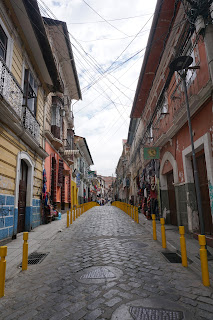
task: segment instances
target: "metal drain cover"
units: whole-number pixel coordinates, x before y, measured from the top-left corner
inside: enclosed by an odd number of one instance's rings
[[[171,252],[161,252],[163,255],[169,262],[174,263],[182,263],[182,259],[181,258],[177,253]]]
[[[28,265],[35,265],[41,263],[45,258],[48,254],[49,253],[42,253],[35,252],[31,253],[28,257]],[[21,267],[22,267],[22,263],[18,266]]]
[[[184,316],[182,311],[178,311],[162,309],[154,308],[134,307],[130,306],[129,311],[134,320],[153,320],[151,319],[160,320],[165,320],[163,319],[172,320],[179,320],[184,319]]]
[[[172,301],[167,298],[164,298],[159,296],[154,298],[145,298],[127,302],[127,303],[121,305],[114,311],[112,315],[111,320],[131,320],[129,319],[136,320],[187,320],[191,319],[196,320],[200,320],[200,317],[197,318],[194,310],[188,310],[182,305],[177,302]]]
[[[102,267],[95,269],[95,270],[85,274],[80,277],[80,279],[99,279],[110,278],[114,278],[116,277],[113,272],[109,271],[107,268]]]
[[[124,274],[123,273],[119,268],[108,266],[98,266],[96,267],[90,267],[76,273],[76,280],[82,283],[88,284],[95,283],[103,283],[107,281],[111,281],[117,279]]]

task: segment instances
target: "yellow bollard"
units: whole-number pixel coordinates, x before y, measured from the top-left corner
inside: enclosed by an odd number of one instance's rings
[[[134,221],[137,222],[137,207],[135,205],[134,210]]]
[[[23,235],[23,241],[24,239],[23,248],[22,263],[22,271],[27,270],[28,262],[28,242],[27,244],[28,236],[28,232],[24,232]]]
[[[6,268],[6,260],[5,258],[7,254],[7,246],[1,246],[0,249],[0,258],[1,256],[0,265],[0,297],[1,299],[4,295],[5,284]]]
[[[204,286],[210,286],[209,274],[208,267],[207,253],[206,246],[206,240],[205,235],[198,235],[198,238],[200,246],[201,246],[200,251],[201,270],[202,272],[202,281]]]
[[[72,215],[72,209],[71,207],[70,214],[70,226],[73,222]]]
[[[165,248],[166,248],[166,240],[165,225],[165,219],[163,218],[160,219],[161,225],[161,229],[162,243],[162,247]]]
[[[69,211],[67,211],[67,229],[69,226]]]
[[[137,219],[136,221],[139,225],[139,212],[138,211],[139,211],[137,206]]]
[[[156,240],[157,240],[156,225],[156,218],[155,214],[152,214],[152,218],[153,232],[153,239]]]
[[[184,226],[179,226],[180,242],[181,250],[182,264],[184,267],[188,267],[187,258],[186,245],[185,238],[184,234],[185,234]]]
[[[73,210],[73,221],[75,221],[75,209],[76,209],[74,205]]]

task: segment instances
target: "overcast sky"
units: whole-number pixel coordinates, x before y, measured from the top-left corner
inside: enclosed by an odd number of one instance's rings
[[[85,0],[38,0],[42,15],[67,22],[69,32],[82,93],[82,100],[73,104],[75,127],[75,134],[86,138],[94,163],[91,169],[104,176],[115,174],[115,169],[122,151],[122,139],[127,139],[130,119],[129,117],[146,46],[155,7],[157,0]]]

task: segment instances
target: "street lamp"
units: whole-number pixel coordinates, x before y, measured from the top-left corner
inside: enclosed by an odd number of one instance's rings
[[[186,79],[187,72],[189,67],[193,61],[193,58],[189,56],[181,56],[172,61],[172,62],[169,67],[171,71],[180,71],[178,72],[183,82],[184,92],[186,101],[187,117],[188,121],[189,131],[191,141],[192,153],[194,172],[195,185],[197,200],[198,210],[200,225],[201,235],[205,235],[205,230],[203,214],[201,196],[199,180],[198,174],[197,165],[195,154],[194,144],[193,137],[189,105],[188,96],[187,92]],[[191,69],[196,69],[199,67],[191,67]]]

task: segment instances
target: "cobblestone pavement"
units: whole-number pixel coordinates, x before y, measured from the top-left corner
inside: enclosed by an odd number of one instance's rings
[[[40,264],[29,266],[27,271],[18,273],[12,280],[6,282],[5,295],[0,301],[0,320],[21,319],[57,320],[64,319],[78,320],[113,319],[123,320],[128,319],[169,319],[213,319],[213,288],[205,288],[196,274],[178,264],[168,263],[162,255],[160,244],[152,240],[152,235],[141,226],[132,221],[130,217],[115,207],[106,206],[102,207],[95,207],[82,215],[68,228],[58,233],[51,243],[42,246],[39,251],[48,255]],[[164,309],[155,312],[155,307]]]

